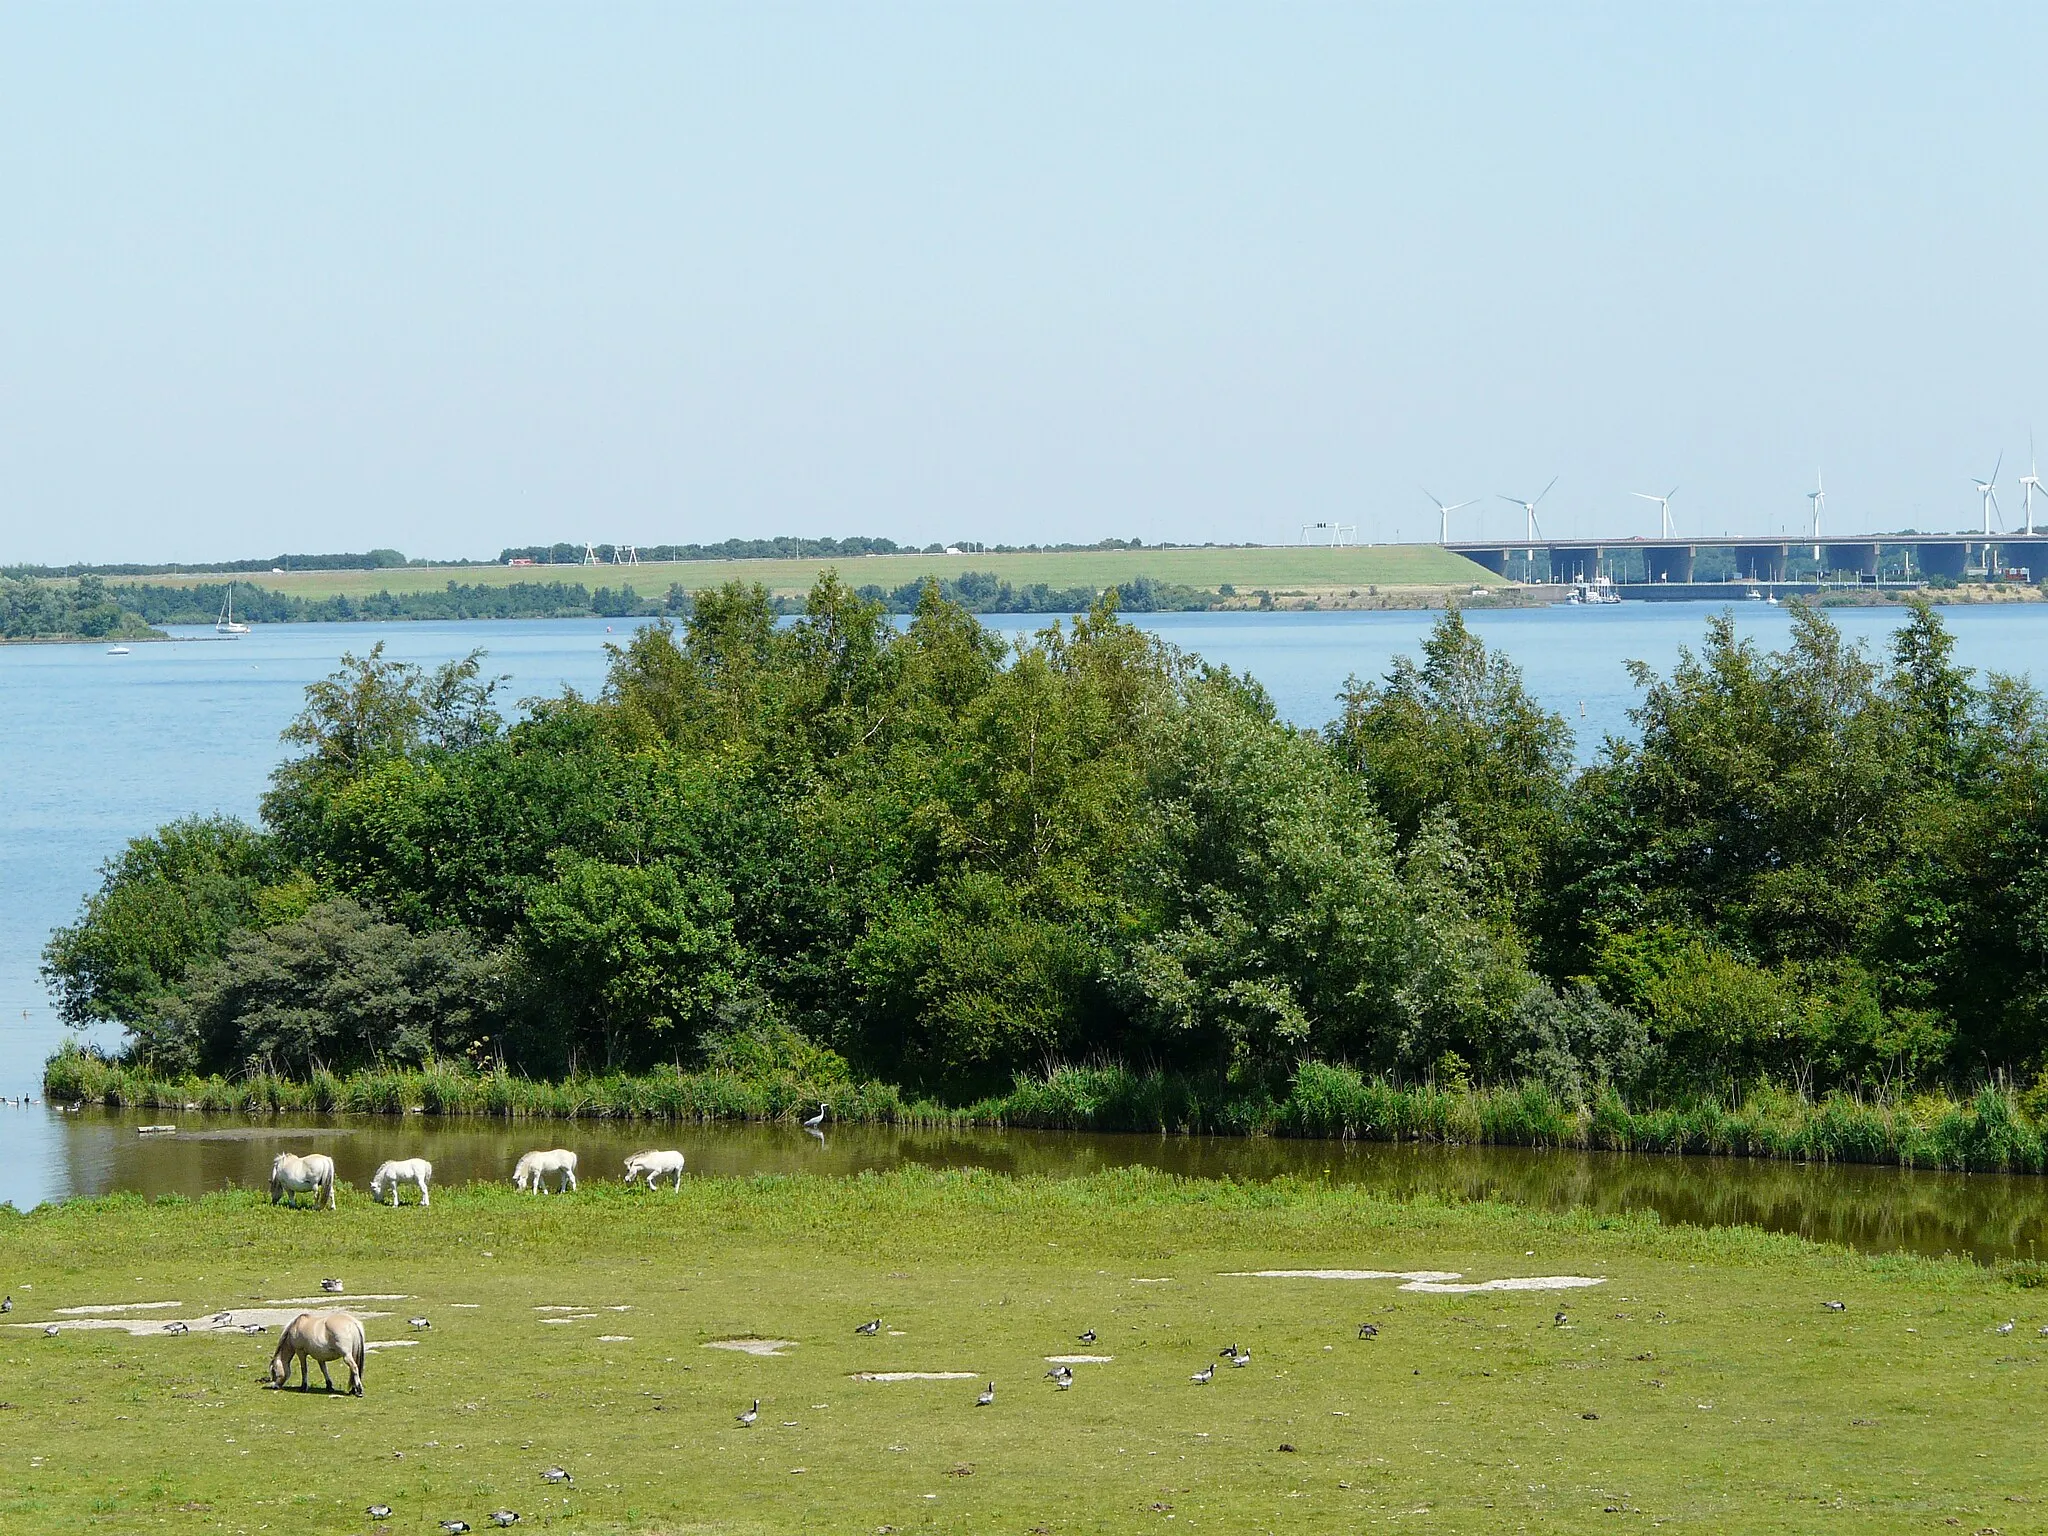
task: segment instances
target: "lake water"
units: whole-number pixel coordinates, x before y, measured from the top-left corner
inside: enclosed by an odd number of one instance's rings
[[[183,643],[136,645],[128,656],[109,656],[102,645],[0,646],[0,1096],[35,1091],[42,1061],[64,1036],[37,975],[38,954],[52,926],[72,919],[102,860],[173,816],[219,811],[252,818],[305,685],[331,671],[343,650],[364,651],[382,639],[393,658],[432,665],[485,647],[492,671],[510,674],[514,698],[599,688],[605,671],[605,644],[623,639],[632,625],[596,620],[271,626],[228,642],[201,631]],[[1684,644],[1697,643],[1711,606],[1637,603],[1609,607],[1474,611],[1472,628],[1520,663],[1536,696],[1568,718],[1589,758],[1607,733],[1625,733],[1634,696],[1624,665],[1632,658],[1666,671]],[[1421,612],[1209,614],[1136,615],[1133,620],[1175,644],[1259,678],[1285,717],[1304,726],[1326,723],[1346,677],[1381,675],[1396,655],[1413,654],[1436,616]],[[1944,609],[1964,665],[2028,672],[2048,637],[2048,605],[2001,605]],[[0,1201],[28,1202],[94,1186],[69,1183],[58,1124],[38,1110],[0,1114]],[[1879,647],[1903,617],[1896,609],[1845,609],[1833,615],[1847,633]],[[1739,626],[1767,647],[1781,642],[1790,624],[1785,609],[1738,603]],[[1045,618],[1009,616],[984,621],[1008,633],[1038,629]]]

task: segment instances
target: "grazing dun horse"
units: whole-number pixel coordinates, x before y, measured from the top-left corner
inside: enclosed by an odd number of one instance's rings
[[[516,1165],[513,1180],[516,1188],[539,1193],[547,1192],[546,1179],[551,1174],[560,1174],[559,1187],[563,1193],[577,1188],[576,1174],[577,1153],[562,1149],[532,1151],[522,1156]]]
[[[270,1180],[270,1202],[276,1204],[288,1194],[312,1192],[316,1209],[324,1203],[329,1209],[335,1206],[334,1182],[335,1174],[333,1160],[325,1154],[314,1154],[302,1157],[292,1153],[281,1153],[274,1159]]]
[[[382,1201],[388,1191],[390,1204],[395,1207],[399,1204],[399,1192],[401,1184],[412,1184],[418,1188],[420,1206],[430,1205],[429,1184],[433,1171],[431,1162],[422,1157],[403,1160],[388,1160],[381,1164],[373,1176],[370,1187],[373,1199]]]
[[[674,1150],[650,1150],[634,1154],[626,1160],[626,1172],[624,1182],[629,1186],[644,1173],[647,1188],[654,1189],[658,1178],[673,1175],[675,1190],[680,1189],[685,1166],[684,1154]]]
[[[302,1312],[284,1329],[269,1367],[271,1383],[280,1390],[288,1384],[289,1370],[296,1359],[301,1372],[301,1391],[308,1390],[307,1362],[319,1363],[329,1392],[335,1391],[327,1363],[339,1359],[348,1366],[350,1395],[363,1396],[363,1370],[366,1352],[365,1335],[360,1321],[347,1311]]]

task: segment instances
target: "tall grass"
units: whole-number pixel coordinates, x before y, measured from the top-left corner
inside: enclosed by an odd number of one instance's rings
[[[959,1107],[906,1096],[892,1084],[658,1067],[644,1074],[610,1074],[547,1082],[450,1063],[308,1077],[161,1077],[68,1045],[46,1062],[45,1092],[50,1102],[263,1114],[309,1112],[697,1122],[795,1120],[826,1102],[835,1121],[926,1128],[1007,1128],[1340,1138],[1713,1155],[1980,1171],[2039,1172],[2048,1167],[2048,1139],[2008,1089],[1987,1085],[1966,1101],[1943,1095],[1879,1101],[1836,1092],[1816,1100],[1780,1087],[1760,1087],[1733,1104],[1704,1099],[1677,1105],[1633,1108],[1610,1089],[1584,1104],[1563,1100],[1539,1084],[1464,1086],[1398,1082],[1344,1065],[1305,1061],[1283,1082],[1141,1070],[1114,1063],[1066,1065],[1016,1079],[1008,1092]]]

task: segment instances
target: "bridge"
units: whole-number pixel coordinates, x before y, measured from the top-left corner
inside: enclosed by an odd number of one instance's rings
[[[1498,575],[1521,581],[1590,582],[1604,575],[1632,589],[1694,587],[1727,583],[1814,583],[1916,584],[1928,578],[2040,581],[2048,572],[2048,534],[1928,533],[1815,538],[1786,536],[1642,537],[1603,540],[1553,539],[1445,541],[1444,546]],[[1710,576],[1699,571],[1703,562],[1715,568]]]

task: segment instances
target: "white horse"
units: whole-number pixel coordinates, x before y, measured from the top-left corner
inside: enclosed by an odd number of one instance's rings
[[[565,1192],[576,1189],[577,1153],[562,1149],[532,1151],[522,1156],[517,1163],[513,1177],[515,1187],[537,1193],[546,1193],[546,1179],[551,1174],[560,1174],[560,1191]]]
[[[291,1153],[279,1153],[274,1160],[270,1180],[270,1200],[274,1205],[287,1195],[311,1191],[316,1209],[323,1203],[330,1209],[335,1206],[335,1172],[332,1158],[321,1153],[302,1157]]]
[[[632,1185],[638,1176],[645,1175],[647,1188],[653,1189],[659,1177],[673,1174],[675,1190],[680,1190],[685,1164],[684,1154],[674,1150],[651,1150],[634,1154],[626,1160],[625,1184]]]
[[[329,1392],[336,1390],[327,1369],[329,1361],[341,1360],[348,1366],[350,1395],[363,1396],[363,1371],[366,1353],[365,1335],[360,1321],[347,1311],[302,1312],[284,1329],[268,1370],[273,1387],[285,1388],[294,1359],[300,1366],[302,1391],[308,1389],[308,1361],[319,1363]]]
[[[382,1201],[388,1191],[390,1204],[395,1208],[399,1203],[400,1184],[410,1183],[418,1188],[421,1206],[430,1205],[429,1184],[433,1171],[431,1163],[422,1157],[403,1160],[387,1160],[379,1166],[371,1181],[370,1188],[373,1199]]]

